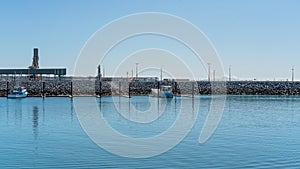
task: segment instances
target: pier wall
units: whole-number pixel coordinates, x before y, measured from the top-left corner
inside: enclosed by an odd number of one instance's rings
[[[174,93],[179,94],[212,94],[211,86],[214,84],[217,95],[226,84],[227,94],[236,95],[300,95],[300,82],[276,81],[242,81],[220,82],[210,82],[206,81],[190,82],[139,82],[115,81],[100,81],[95,78],[90,77],[88,78],[76,78],[64,77],[62,78],[52,78],[36,80],[24,79],[17,84],[13,78],[0,78],[0,96],[3,97],[17,85],[26,87],[28,92],[28,96],[98,96],[121,95],[146,95],[150,93],[152,88],[156,88],[160,85],[173,85]]]

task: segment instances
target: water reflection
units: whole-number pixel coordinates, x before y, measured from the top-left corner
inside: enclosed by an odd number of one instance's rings
[[[33,132],[34,140],[37,140],[38,136],[38,134],[39,128],[38,130],[39,122],[39,111],[37,106],[33,106],[33,111],[32,109],[33,117],[32,122]]]
[[[45,97],[43,97],[42,100],[42,123],[45,124]]]
[[[195,98],[193,96],[192,101],[192,113],[193,119],[196,119],[195,107],[195,103],[193,102],[195,102]]]
[[[16,125],[20,125],[22,122],[22,100],[15,100],[14,109],[15,107],[15,123]]]
[[[71,98],[70,101],[70,111],[71,115],[70,113],[71,117],[71,122],[73,122],[74,115],[73,114],[74,110],[73,103],[73,98]]]
[[[9,108],[8,99],[6,99],[6,124],[8,124],[9,118]]]
[[[97,99],[98,104],[98,108],[100,109],[102,116],[109,125],[117,131],[119,131],[123,134],[128,135],[131,137],[151,137],[157,135],[170,128],[177,122],[179,117],[187,119],[186,123],[190,124],[197,119],[197,115],[199,111],[200,102],[200,98],[180,97],[175,97],[171,99],[143,96],[139,96],[137,97],[133,97],[130,99],[123,97],[104,97]],[[182,123],[180,124],[183,126],[186,124]]]

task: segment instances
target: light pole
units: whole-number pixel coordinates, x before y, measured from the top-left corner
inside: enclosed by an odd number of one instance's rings
[[[161,82],[162,80],[162,75],[163,71],[161,66],[160,78]]]
[[[207,63],[208,67],[208,81],[210,81],[210,67],[211,63]]]
[[[135,63],[136,65],[136,80],[138,77],[138,64],[140,63]]]
[[[294,82],[294,65],[292,68],[292,82]]]
[[[105,75],[105,69],[103,65],[103,78]]]
[[[231,81],[231,65],[229,65],[229,81]]]

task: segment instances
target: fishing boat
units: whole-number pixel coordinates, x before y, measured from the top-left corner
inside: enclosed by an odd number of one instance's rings
[[[21,87],[17,88],[13,89],[13,90],[12,92],[8,94],[7,98],[23,98],[27,97],[28,92],[27,91],[24,87]]]
[[[172,86],[161,86],[161,88],[159,89],[151,89],[151,96],[157,97],[168,98],[173,98],[174,96],[173,92],[172,91]]]

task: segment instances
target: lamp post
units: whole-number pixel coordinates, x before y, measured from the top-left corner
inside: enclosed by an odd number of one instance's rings
[[[208,81],[210,81],[210,67],[211,63],[207,63],[208,67]]]
[[[294,82],[294,70],[295,70],[293,66],[292,68],[292,82]]]
[[[103,77],[105,77],[105,69],[103,65]]]
[[[231,81],[231,65],[229,65],[229,81]]]
[[[160,78],[161,82],[163,80],[162,77],[163,70],[161,66]]]
[[[140,63],[135,63],[136,65],[136,80],[138,77],[138,64]]]

